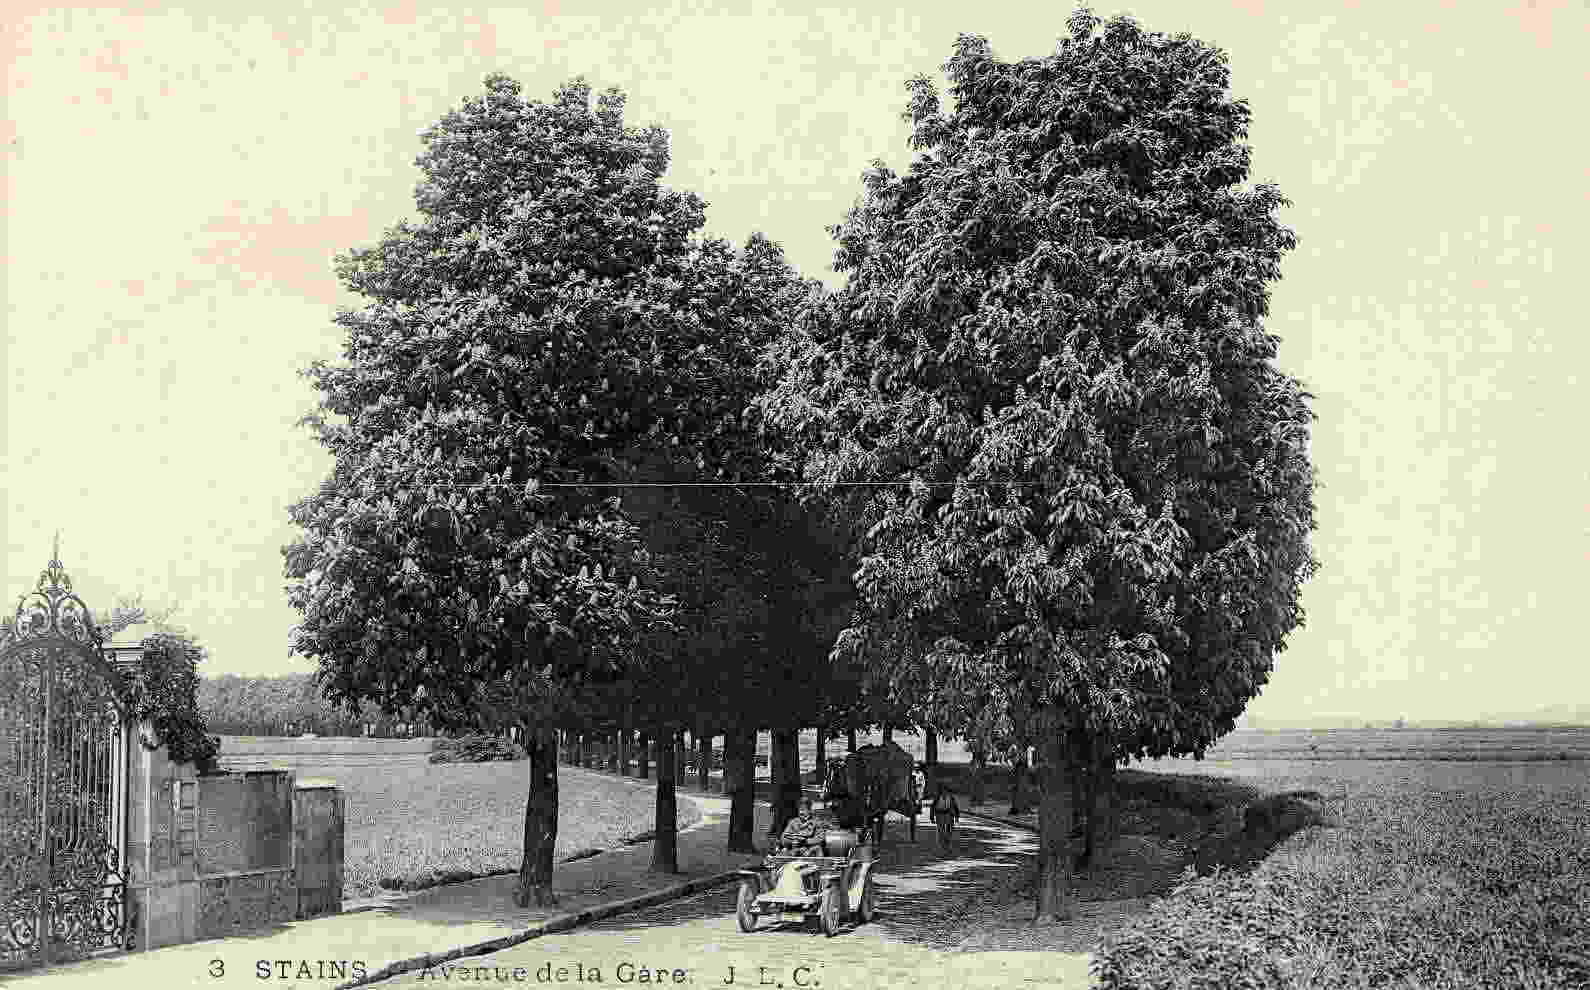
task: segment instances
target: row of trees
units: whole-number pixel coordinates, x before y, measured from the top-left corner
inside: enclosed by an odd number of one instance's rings
[[[430,727],[413,713],[400,710],[387,714],[370,701],[352,708],[332,703],[320,692],[315,674],[301,673],[264,677],[220,676],[200,678],[196,691],[197,703],[211,731],[231,735],[296,735],[307,733],[330,736],[367,736],[383,738],[431,734]]]
[[[1231,98],[1224,54],[1190,37],[1147,33],[1126,17],[1103,23],[1083,9],[1050,57],[1000,63],[980,37],[962,36],[946,66],[951,110],[925,77],[907,84],[916,158],[905,176],[873,167],[856,208],[835,228],[838,292],[797,275],[774,243],[756,234],[741,249],[702,236],[704,202],[659,184],[669,160],[665,133],[624,124],[624,96],[571,82],[542,104],[500,74],[424,135],[417,221],[337,260],[342,283],[368,303],[337,318],[347,335],[342,362],[309,368],[321,404],[306,421],[336,460],[330,479],[290,513],[303,536],[284,550],[290,602],[303,614],[292,648],[319,661],[319,688],[339,704],[413,711],[450,730],[518,728],[531,758],[521,901],[550,901],[558,731],[723,736],[735,811],[731,843],[750,843],[749,742],[759,728],[773,731],[775,779],[784,780],[798,728],[917,724],[966,740],[976,763],[1037,747],[1041,780],[1040,918],[1065,914],[1075,812],[1097,822],[1115,767],[1128,757],[1203,753],[1256,695],[1300,613],[1313,518],[1306,393],[1274,365],[1277,341],[1261,325],[1281,256],[1295,241],[1274,216],[1285,201],[1271,185],[1248,186],[1247,105]],[[672,869],[673,767],[658,766],[658,866]]]

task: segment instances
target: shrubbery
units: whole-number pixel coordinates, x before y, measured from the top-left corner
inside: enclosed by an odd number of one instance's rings
[[[196,695],[198,682],[197,665],[204,657],[204,651],[191,638],[177,633],[160,631],[143,639],[139,661],[126,682],[132,716],[135,721],[150,723],[154,734],[152,744],[165,746],[172,761],[194,764],[201,775],[218,771],[219,739],[208,734],[205,718],[197,706]]]
[[[480,763],[523,760],[527,758],[525,750],[515,742],[497,736],[485,735],[469,735],[460,737],[438,739],[429,757],[429,762],[434,764],[447,763]]]

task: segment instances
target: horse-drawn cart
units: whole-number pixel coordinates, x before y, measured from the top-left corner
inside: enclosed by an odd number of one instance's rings
[[[738,925],[744,933],[754,930],[760,918],[805,923],[815,918],[825,936],[834,936],[844,922],[869,923],[875,915],[875,896],[871,872],[875,862],[868,830],[835,829],[826,834],[823,845],[827,856],[768,854],[761,868],[739,870],[742,877],[736,907]]]
[[[887,813],[894,812],[908,819],[911,839],[914,843],[921,796],[914,760],[903,748],[892,742],[881,745],[869,745],[838,759],[829,761],[825,775],[824,798],[838,810],[842,824],[869,826],[876,841],[882,842]]]

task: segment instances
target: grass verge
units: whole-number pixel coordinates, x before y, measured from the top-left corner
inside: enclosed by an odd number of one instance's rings
[[[346,793],[345,897],[368,897],[381,888],[414,890],[437,884],[516,871],[521,860],[527,780],[527,762],[409,766],[337,776]],[[559,768],[560,811],[555,856],[559,862],[570,861],[577,854],[617,847],[654,827],[655,795],[653,789],[601,775]],[[699,807],[681,795],[677,820],[681,829],[694,824],[701,818]]]
[[[432,741],[226,739],[222,759],[240,768],[272,766],[295,769],[301,777],[331,778],[343,791],[345,803],[344,899],[353,900],[376,896],[382,890],[417,890],[436,885],[516,872],[521,860],[528,768],[526,761],[448,764],[426,762]],[[655,792],[651,787],[593,772],[559,767],[560,809],[555,859],[570,862],[628,843],[654,829]],[[700,809],[684,795],[679,795],[677,820],[681,830],[701,820]]]

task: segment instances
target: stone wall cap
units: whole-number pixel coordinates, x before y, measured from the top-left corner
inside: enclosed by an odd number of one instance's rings
[[[337,789],[338,785],[334,780],[326,778],[305,778],[297,781],[295,789],[304,790],[333,789]]]

